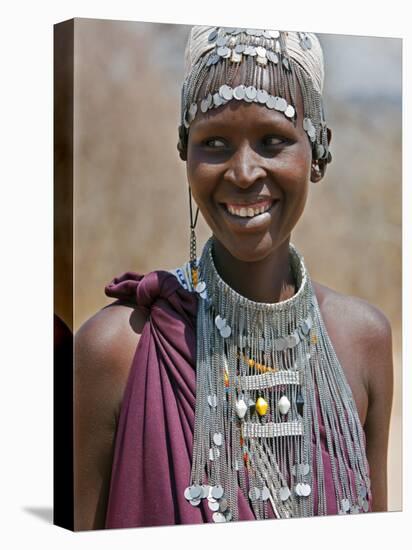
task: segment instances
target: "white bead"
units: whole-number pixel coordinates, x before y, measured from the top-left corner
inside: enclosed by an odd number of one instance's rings
[[[279,401],[278,404],[278,408],[281,414],[283,414],[283,415],[287,414],[290,408],[290,402],[288,398],[284,395]]]
[[[235,408],[236,408],[236,412],[237,414],[240,419],[244,418],[248,408],[244,400],[242,399],[238,401],[237,402]]]

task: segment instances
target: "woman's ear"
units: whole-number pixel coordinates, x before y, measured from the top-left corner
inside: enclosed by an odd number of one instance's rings
[[[314,183],[318,183],[324,177],[326,170],[327,165],[331,160],[331,156],[329,153],[328,158],[324,159],[315,160],[315,159],[312,160],[311,175],[311,181]],[[328,148],[331,142],[332,136],[332,131],[327,127],[327,132]]]
[[[179,152],[179,156],[181,160],[186,161],[187,159],[187,148],[183,145],[181,141],[179,139],[179,141],[177,144],[177,148]]]
[[[187,147],[188,135],[186,130],[184,126],[182,125],[178,127],[179,140],[177,146],[181,160],[186,161],[187,159]]]

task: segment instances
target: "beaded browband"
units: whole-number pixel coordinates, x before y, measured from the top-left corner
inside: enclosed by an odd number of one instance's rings
[[[331,156],[328,146],[327,130],[321,93],[323,82],[323,58],[317,38],[311,34],[300,32],[289,33],[284,31],[217,27],[194,27],[186,50],[186,75],[182,90],[181,121],[179,129],[179,150],[186,147],[189,127],[199,112],[204,113],[211,109],[217,108],[232,100],[258,103],[284,114],[292,123],[296,124],[296,86],[299,86],[303,100],[304,115],[303,127],[311,143],[313,159],[331,161]],[[236,78],[239,82],[239,76],[242,83],[232,86]],[[315,53],[309,54],[315,48]]]

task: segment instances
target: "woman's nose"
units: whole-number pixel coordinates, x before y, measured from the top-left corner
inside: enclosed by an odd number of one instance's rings
[[[246,188],[252,185],[257,181],[265,177],[266,175],[266,171],[264,167],[264,159],[248,144],[243,144],[231,157],[228,162],[229,164],[224,176],[225,180],[240,187]]]

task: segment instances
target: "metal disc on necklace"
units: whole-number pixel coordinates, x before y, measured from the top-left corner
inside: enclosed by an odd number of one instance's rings
[[[198,506],[200,504],[201,500],[200,498],[196,498],[198,499],[193,499],[189,501],[192,506]]]
[[[301,485],[302,485],[301,483],[297,483],[295,486],[295,492],[298,496],[302,496],[301,489],[302,488]]]
[[[310,38],[307,34],[304,39],[304,42],[307,49],[311,49],[312,47],[312,43]]]
[[[249,497],[251,501],[255,501],[259,499],[261,494],[261,492],[259,488],[257,487],[252,487],[249,491]]]
[[[209,499],[208,504],[209,509],[215,512],[219,510],[219,502],[215,501],[217,500],[211,501]]]
[[[369,508],[369,504],[367,500],[364,500],[362,507],[364,512],[368,512]]]
[[[207,498],[209,496],[210,490],[210,486],[206,484],[207,485],[202,485],[202,491],[201,498]]]
[[[228,41],[227,37],[223,35],[220,35],[217,37],[216,44],[218,47],[222,47],[227,45],[227,41]]]
[[[269,95],[267,100],[266,103],[267,107],[270,109],[274,109],[275,107],[275,97],[271,95]]]
[[[214,522],[217,523],[221,523],[226,522],[226,519],[224,515],[220,512],[214,512],[212,517]]]
[[[269,95],[266,90],[259,89],[257,92],[257,99],[259,103],[265,104],[267,100]]]
[[[255,87],[254,86],[250,86],[245,89],[245,93],[246,97],[252,100],[257,96],[257,91]]]
[[[196,292],[200,294],[201,293],[206,289],[206,283],[203,281],[199,281],[195,288]]]
[[[341,500],[341,505],[342,509],[344,512],[348,512],[350,509],[350,503],[348,499],[346,498],[345,498]]]
[[[219,499],[223,496],[224,492],[223,487],[220,485],[214,485],[211,490],[211,494],[215,499]]]
[[[224,338],[228,338],[231,334],[231,328],[229,325],[225,325],[220,331],[220,335]]]
[[[301,465],[301,473],[305,476],[309,474],[310,468],[309,464],[305,463]]]
[[[208,402],[211,407],[216,407],[217,405],[217,397],[214,393],[213,395],[208,395],[208,399],[207,397]]]
[[[285,99],[280,97],[276,97],[276,102],[275,106],[276,110],[283,112],[285,111],[287,107],[287,103]]]
[[[270,496],[270,492],[268,487],[266,486],[264,486],[261,491],[261,497],[262,501],[264,501],[268,500]]]
[[[193,497],[192,497],[190,489],[192,488],[190,486],[186,488],[184,492],[184,496],[186,500],[192,500]]]
[[[366,498],[367,493],[367,489],[366,486],[361,486],[359,491],[361,496],[361,497]]]
[[[280,499],[284,502],[285,501],[289,498],[291,494],[290,490],[287,486],[283,486],[279,491],[279,495]]]
[[[229,86],[225,84],[221,86],[219,90],[219,94],[226,100],[231,100],[233,96],[233,89]]]
[[[221,446],[223,441],[223,438],[222,433],[218,432],[215,432],[213,436],[213,441],[217,446]]]
[[[310,485],[306,483],[302,483],[301,486],[301,495],[307,497],[305,496],[309,496],[311,492],[311,487]]]
[[[289,118],[293,118],[295,114],[295,110],[293,106],[289,104],[285,111],[285,116],[287,116]]]
[[[218,34],[218,31],[219,30],[215,29],[209,34],[208,39],[209,42],[213,42],[216,38]]]
[[[207,291],[206,289],[205,291],[200,293],[200,297],[204,300],[207,300],[208,296]]]
[[[215,318],[215,323],[216,327],[220,330],[226,325],[226,319],[223,318],[219,315],[218,314]]]
[[[200,485],[193,485],[189,487],[189,491],[192,499],[197,499],[201,496],[202,492],[202,489]]]

